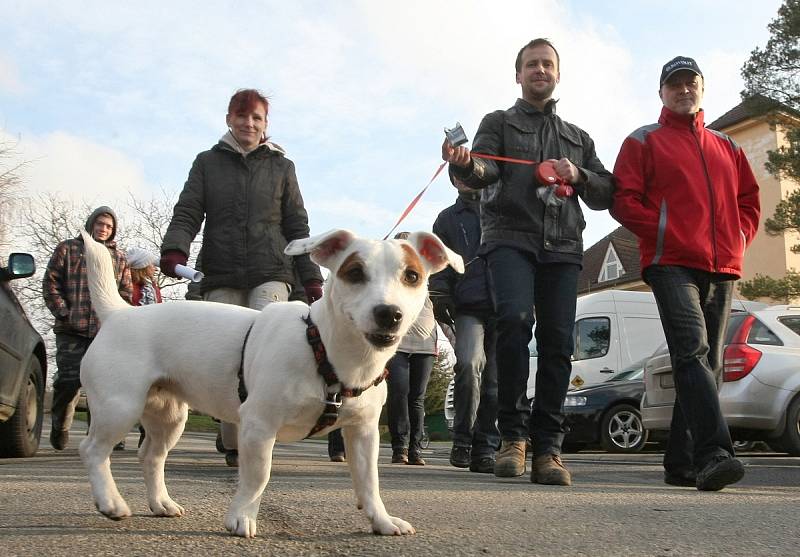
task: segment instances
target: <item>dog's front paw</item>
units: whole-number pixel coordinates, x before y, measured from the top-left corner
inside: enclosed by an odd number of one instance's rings
[[[256,534],[256,519],[248,517],[244,514],[238,514],[230,512],[225,516],[225,527],[231,534],[247,538],[253,538]]]
[[[414,534],[417,532],[411,524],[397,517],[387,515],[384,517],[374,519],[372,525],[373,533],[381,535],[399,535]]]
[[[164,517],[178,517],[183,516],[185,512],[184,508],[176,503],[170,498],[162,499],[150,504],[150,509],[155,516]]]
[[[114,520],[121,520],[133,516],[125,501],[121,498],[114,498],[116,499],[111,499],[101,502],[95,502],[95,506],[99,512],[108,518]]]

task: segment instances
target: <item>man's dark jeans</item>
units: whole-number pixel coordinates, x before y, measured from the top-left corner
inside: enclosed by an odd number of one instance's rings
[[[455,319],[455,333],[456,337],[455,352],[456,358],[454,382],[454,407],[453,446],[471,448],[472,459],[477,460],[482,457],[493,457],[499,443],[500,435],[496,424],[498,404],[497,369],[495,356],[496,338],[496,325],[494,319],[488,316],[480,317],[474,315],[458,314]]]
[[[398,351],[388,364],[389,376],[387,380],[388,394],[387,416],[392,446],[394,450],[407,448],[410,453],[419,453],[421,449],[420,445],[424,431],[424,401],[435,358],[433,354],[411,354]]]
[[[669,439],[664,458],[664,468],[671,473],[680,473],[694,469],[699,470],[716,455],[728,455],[733,456],[734,452],[728,428],[720,409],[718,387],[721,370],[723,343],[731,302],[733,283],[728,277],[685,267],[655,265],[645,269],[644,278],[654,291],[671,357],[676,394]]]
[[[571,369],[571,357],[574,347],[573,332],[576,308],[578,265],[563,263],[542,264],[537,262],[534,255],[507,247],[500,247],[489,252],[487,259],[497,318],[497,355],[499,400],[498,423],[502,439],[506,441],[524,441],[531,435],[534,455],[560,454],[564,434],[562,406],[569,384]],[[536,334],[538,355],[535,399],[528,428],[528,409],[517,404],[520,396],[525,393],[529,371],[529,348],[534,322],[534,307],[537,321]]]

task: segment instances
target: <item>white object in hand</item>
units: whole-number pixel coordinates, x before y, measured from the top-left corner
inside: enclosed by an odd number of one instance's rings
[[[202,272],[190,267],[179,264],[175,264],[175,274],[180,277],[188,279],[194,282],[199,282],[203,279],[204,275]]]

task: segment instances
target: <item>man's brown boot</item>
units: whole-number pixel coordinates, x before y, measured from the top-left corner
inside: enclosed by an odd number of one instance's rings
[[[526,469],[526,442],[524,441],[502,441],[500,449],[496,454],[496,459],[494,467],[494,474],[498,477],[515,477],[523,475]]]
[[[571,474],[563,465],[560,455],[548,454],[533,457],[531,478],[531,482],[546,485],[554,485],[571,486]]]

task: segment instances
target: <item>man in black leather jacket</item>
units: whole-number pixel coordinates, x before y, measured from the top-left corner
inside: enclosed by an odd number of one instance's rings
[[[560,78],[558,53],[547,39],[534,39],[519,51],[516,62],[516,80],[523,94],[511,109],[495,111],[485,116],[476,133],[472,153],[465,146],[455,147],[446,140],[442,147],[442,158],[450,164],[455,176],[471,188],[484,188],[481,207],[482,251],[487,260],[498,322],[497,356],[499,397],[498,423],[502,441],[495,465],[495,476],[515,477],[525,473],[525,442],[530,434],[533,450],[531,482],[555,485],[571,485],[571,477],[560,459],[564,417],[561,410],[569,383],[578,276],[582,263],[582,232],[586,224],[576,196],[580,196],[591,209],[602,210],[611,207],[614,187],[612,177],[596,156],[593,140],[583,130],[560,119],[555,113],[556,100],[551,97]],[[497,156],[537,162],[550,161],[558,179],[569,185],[573,195],[557,196],[555,185],[541,185],[536,176],[537,166],[486,158],[479,155]],[[525,391],[529,369],[529,347],[535,320],[538,355],[535,400],[530,414],[516,403]]]

